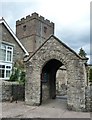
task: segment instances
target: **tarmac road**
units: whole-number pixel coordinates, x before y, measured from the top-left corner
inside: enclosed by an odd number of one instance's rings
[[[33,106],[25,105],[25,102],[18,101],[17,103],[15,102],[9,103],[11,102],[3,102],[2,105],[2,116],[0,117],[7,118],[90,118],[91,116],[92,115],[88,112],[79,112],[71,111],[67,110],[66,99],[54,99],[56,100],[51,100],[47,101],[47,103],[42,104],[44,105],[38,106]]]

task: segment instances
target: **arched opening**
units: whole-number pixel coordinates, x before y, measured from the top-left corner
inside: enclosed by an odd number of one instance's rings
[[[57,92],[56,91],[56,86],[57,88],[56,83],[56,75],[58,70],[62,65],[63,67],[63,63],[58,60],[54,59],[49,60],[44,66],[43,65],[41,76],[41,91],[40,100],[40,104],[44,102],[49,99],[55,99],[56,97]]]
[[[59,98],[59,96],[63,98],[67,98],[67,79],[68,81],[67,75],[67,71],[65,66],[64,65],[62,66],[57,70],[56,77],[56,94]]]

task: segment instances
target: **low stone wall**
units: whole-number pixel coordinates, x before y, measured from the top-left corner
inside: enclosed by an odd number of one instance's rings
[[[61,85],[57,84],[56,89],[56,94],[60,96],[68,95],[67,94],[67,85],[63,84],[59,84]]]
[[[0,88],[2,88],[2,90],[0,92],[0,101],[10,101],[10,99],[15,100],[24,100],[25,96],[25,89],[24,85],[22,85],[16,82],[11,82],[3,81],[1,85],[0,83]]]
[[[86,98],[86,111],[88,111],[92,112],[92,85],[88,86],[87,85],[85,94]]]

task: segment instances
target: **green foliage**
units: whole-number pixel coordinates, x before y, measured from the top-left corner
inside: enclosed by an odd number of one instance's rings
[[[23,70],[20,75],[20,78],[19,83],[25,84],[25,72]]]
[[[92,68],[90,68],[89,73],[89,82],[92,82]]]
[[[15,69],[11,75],[10,77],[10,81],[17,81],[19,76],[19,69]]]
[[[81,48],[79,52],[79,55],[84,58],[86,58],[86,54],[84,50]]]
[[[25,67],[22,61],[17,60],[14,65],[12,71],[12,73],[10,77],[10,81],[17,81],[21,84],[25,84]]]

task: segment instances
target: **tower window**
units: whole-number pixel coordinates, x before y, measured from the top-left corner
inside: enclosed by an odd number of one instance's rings
[[[47,27],[44,27],[44,33],[48,32],[47,31]]]
[[[26,31],[26,25],[24,25],[23,28],[24,31]]]

